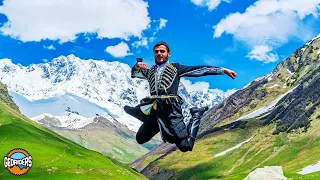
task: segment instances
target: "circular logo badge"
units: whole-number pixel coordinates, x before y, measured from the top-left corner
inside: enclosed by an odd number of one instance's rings
[[[26,150],[19,148],[18,148],[11,150],[4,158],[4,166],[10,173],[18,176],[26,174],[30,169],[32,166],[32,157]]]

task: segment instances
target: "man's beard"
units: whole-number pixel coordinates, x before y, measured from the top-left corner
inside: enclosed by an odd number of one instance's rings
[[[160,65],[166,63],[168,60],[168,58],[164,58],[163,56],[163,61],[162,62],[158,62],[156,57],[155,59],[155,63],[158,65]]]

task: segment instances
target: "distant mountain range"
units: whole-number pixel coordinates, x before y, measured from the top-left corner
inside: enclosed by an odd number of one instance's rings
[[[130,75],[131,69],[128,65],[118,62],[109,62],[102,60],[83,60],[72,55],[66,57],[64,55],[54,59],[50,62],[38,64],[32,64],[26,67],[19,64],[13,64],[10,59],[4,59],[0,60],[0,80],[8,87],[10,96],[11,95],[23,114],[32,119],[37,120],[45,115],[55,116],[60,122],[56,126],[68,128],[80,128],[92,122],[95,117],[104,117],[111,121],[115,120],[127,126],[131,130],[136,131],[142,123],[123,112],[123,105],[137,105],[142,98],[149,95],[147,81],[136,79],[131,79]],[[225,92],[211,89],[204,91],[196,91],[188,92],[182,83],[181,83],[179,94],[186,100],[185,109],[192,106],[207,105],[213,106],[234,92],[236,90]]]
[[[131,68],[126,64],[118,62],[109,62],[102,60],[83,60],[73,55],[66,56],[62,56],[58,57],[47,63],[36,64],[32,64],[26,67],[19,64],[13,64],[10,59],[4,59],[0,60],[0,81],[6,85],[13,100],[18,106],[22,114],[35,121],[76,142],[90,149],[95,150],[124,162],[130,162],[146,153],[156,145],[160,143],[160,137],[156,136],[151,142],[141,146],[135,142],[135,133],[141,125],[140,121],[126,114],[123,110],[124,105],[136,106],[141,99],[149,95],[147,81],[138,79],[131,79]],[[186,87],[181,83],[179,87],[179,94],[185,101],[183,108],[186,119],[188,121],[190,107],[207,105],[214,106],[234,92],[235,90],[224,92],[220,90],[212,89],[197,91],[187,91]]]
[[[114,179],[115,177],[118,179],[148,179],[128,166],[102,154],[95,151],[89,150],[35,122],[22,115],[8,93],[7,87],[0,82],[0,154],[5,157],[10,151],[17,148],[21,148],[27,151],[32,158],[32,169],[24,176],[33,179],[47,179],[49,174],[51,179],[79,179],[92,179],[92,177],[99,179]],[[15,176],[8,171],[4,166],[5,161],[1,160],[0,163],[0,179],[11,179]],[[129,147],[126,151],[130,152]],[[117,142],[118,146],[121,142]],[[120,139],[114,139],[118,141]],[[84,134],[89,134],[85,132]]]

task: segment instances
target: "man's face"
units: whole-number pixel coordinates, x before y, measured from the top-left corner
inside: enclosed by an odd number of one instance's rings
[[[157,62],[161,64],[162,63],[167,61],[170,55],[170,54],[167,50],[166,46],[162,45],[157,46],[154,50],[154,57]]]

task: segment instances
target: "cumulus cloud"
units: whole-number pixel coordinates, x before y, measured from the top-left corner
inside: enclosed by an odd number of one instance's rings
[[[180,82],[184,85],[188,92],[195,91],[204,91],[204,92],[208,90],[210,86],[208,82],[199,82],[193,83],[189,80],[187,80],[183,78],[182,77]]]
[[[214,31],[214,38],[221,37],[222,33],[232,34],[235,38],[248,44],[251,48],[255,48],[254,53],[258,50],[262,51],[264,45],[264,51],[268,47],[273,49],[287,43],[290,38],[297,38],[305,41],[312,38],[311,28],[302,21],[308,16],[311,15],[315,18],[319,17],[320,4],[319,0],[310,0],[306,1],[296,0],[260,0],[248,7],[244,13],[237,12],[229,15],[213,27]],[[264,61],[268,62],[278,56],[274,53],[262,55],[254,56],[252,50],[247,57],[257,57],[257,60],[262,60],[261,58],[265,57]]]
[[[51,50],[56,50],[56,48],[52,45],[48,46],[42,46],[46,49]]]
[[[31,41],[40,41],[45,39],[56,40],[63,42],[72,41],[76,39],[78,34],[83,33],[92,33],[96,34],[98,38],[118,38],[127,39],[130,37],[142,37],[142,31],[149,27],[150,19],[147,8],[148,4],[142,0],[107,0],[109,1],[101,0],[82,1],[72,0],[65,1],[63,0],[48,1],[38,0],[26,0],[22,1],[18,0],[5,0],[0,8],[0,13],[6,15],[8,20],[0,29],[0,33],[19,39],[24,42]]]
[[[279,59],[277,54],[275,53],[271,53],[272,49],[271,47],[262,45],[263,46],[255,46],[253,50],[245,57],[247,57],[253,60],[263,61],[264,63],[268,63],[277,61]]]
[[[209,11],[211,11],[215,9],[219,6],[221,2],[224,2],[231,3],[231,0],[191,0],[191,2],[198,6],[203,7],[207,7]]]
[[[132,53],[130,53],[130,50],[127,44],[123,42],[120,43],[114,46],[108,46],[105,51],[112,55],[113,57],[120,58],[130,55],[132,55]]]

